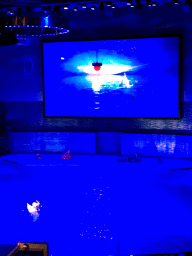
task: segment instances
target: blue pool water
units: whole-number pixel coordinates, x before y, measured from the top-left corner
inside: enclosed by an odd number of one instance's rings
[[[49,242],[49,255],[83,255],[87,256],[104,255],[117,255],[119,249],[121,254],[137,254],[187,251],[191,249],[190,243],[192,226],[191,218],[192,214],[192,188],[192,161],[181,159],[167,158],[163,159],[163,164],[158,164],[157,158],[150,157],[142,159],[141,163],[118,162],[118,156],[74,155],[72,160],[64,161],[59,154],[45,154],[38,160],[34,154],[6,155],[0,158],[0,183],[1,209],[0,213],[1,243],[15,243],[19,241],[42,242]],[[27,203],[31,204],[37,200],[42,203],[39,218],[34,222],[32,217],[27,210]],[[181,170],[169,171],[171,169],[183,169]]]

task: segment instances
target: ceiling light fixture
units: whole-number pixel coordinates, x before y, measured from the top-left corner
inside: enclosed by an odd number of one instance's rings
[[[112,3],[113,2],[108,2],[107,1],[106,6],[111,7]]]
[[[87,7],[87,6],[84,2],[82,5],[82,9],[86,9]]]
[[[6,15],[14,15],[13,11],[11,9],[7,9]]]

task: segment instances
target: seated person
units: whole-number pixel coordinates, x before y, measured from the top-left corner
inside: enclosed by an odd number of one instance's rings
[[[65,160],[69,160],[72,159],[71,151],[70,150],[66,151],[66,152],[62,154],[61,159]]]
[[[141,156],[140,158],[139,153],[135,153],[135,155],[133,156],[128,157],[128,162],[141,162]]]
[[[163,162],[161,158],[162,157],[158,157],[158,164],[163,164]]]
[[[135,153],[134,160],[134,162],[140,162],[141,160],[141,156],[140,158],[139,153]]]
[[[41,157],[39,153],[36,154],[36,159],[41,159]]]
[[[128,162],[134,162],[134,157],[130,156],[128,158]]]

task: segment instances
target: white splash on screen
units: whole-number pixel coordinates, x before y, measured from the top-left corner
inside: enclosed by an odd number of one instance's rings
[[[41,203],[40,202],[36,200],[36,202],[33,202],[32,205],[31,205],[27,203],[27,209],[29,213],[30,213],[33,218],[33,222],[34,222],[38,219],[40,214],[39,215],[40,207],[42,207]]]

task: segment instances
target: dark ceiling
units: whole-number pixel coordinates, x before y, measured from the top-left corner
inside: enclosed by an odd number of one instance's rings
[[[5,0],[1,0],[0,3],[0,12],[4,12],[7,11],[7,8],[12,8],[10,9],[15,10],[18,8],[24,9],[29,8],[33,11],[41,11],[43,7],[45,11],[47,7],[47,11],[53,10],[58,10],[59,7],[62,10],[64,6],[68,6],[70,10],[71,9],[74,9],[72,8],[77,7],[77,9],[82,9],[82,4],[84,4],[85,3],[87,8],[91,8],[89,7],[93,6],[96,8],[103,8],[107,7],[109,8],[113,4],[117,7],[123,7],[131,4],[132,2],[134,5],[143,4],[147,4],[149,5],[153,3],[158,5],[169,4],[167,5],[181,3],[185,5],[189,5],[191,4],[191,0],[117,0],[111,1],[105,0],[107,1],[99,0],[81,0],[83,1],[75,0],[67,0],[63,1],[59,0],[38,0],[40,1],[34,0],[15,0],[9,1]],[[57,9],[56,8],[57,5]]]

